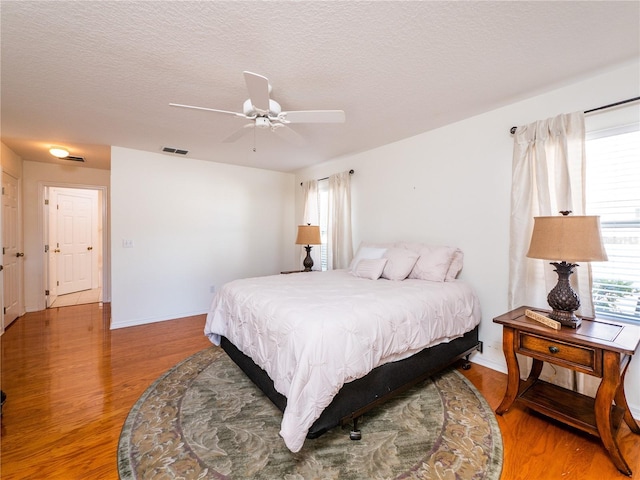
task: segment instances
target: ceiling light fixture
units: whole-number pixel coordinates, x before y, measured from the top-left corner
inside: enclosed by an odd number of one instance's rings
[[[66,149],[59,147],[53,147],[49,149],[49,152],[54,156],[58,158],[65,158],[69,156],[69,151]]]

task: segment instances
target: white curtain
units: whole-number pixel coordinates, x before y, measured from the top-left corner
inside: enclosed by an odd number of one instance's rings
[[[556,285],[558,278],[553,266],[546,260],[526,258],[535,216],[555,216],[568,209],[574,215],[585,215],[585,137],[584,116],[583,112],[574,112],[518,127],[515,134],[512,173],[508,301],[510,310],[525,305],[542,308],[549,308],[546,298],[549,291]],[[571,284],[582,302],[577,315],[594,316],[591,288],[591,268],[589,262],[578,265],[571,276]],[[568,387],[576,387],[576,381],[568,371],[545,364],[544,378]]]
[[[351,199],[350,182],[351,174],[347,171],[329,176],[328,203],[328,269],[339,269],[348,268],[350,262],[353,256],[352,236],[351,225]]]
[[[303,217],[301,225],[311,224],[312,225],[319,225],[320,211],[318,188],[318,180],[310,180],[308,181],[302,182],[303,192],[303,197],[305,200]],[[321,264],[320,257],[321,257],[320,246],[317,246],[311,250],[311,254],[314,264],[314,269],[319,269]],[[306,250],[300,246],[300,265],[306,256]]]
[[[511,203],[509,309],[524,305],[547,307],[546,295],[556,285],[558,277],[547,260],[526,258],[535,216],[556,216],[561,211],[569,210],[574,215],[585,215],[585,138],[584,115],[581,111],[540,121],[517,128],[514,138]],[[572,285],[582,300],[578,314],[592,316],[594,312],[592,302],[590,264],[585,262],[575,269],[571,277]]]

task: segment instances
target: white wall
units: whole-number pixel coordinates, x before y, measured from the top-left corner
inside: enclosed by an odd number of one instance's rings
[[[236,278],[273,274],[290,267],[295,238],[294,203],[294,175],[289,174],[114,147],[111,152],[112,328],[116,328],[200,314],[208,310],[212,297],[211,289]],[[134,242],[132,249],[122,246],[125,240]]]
[[[109,171],[73,165],[65,166],[38,162],[24,161],[23,166],[23,221],[24,235],[25,307],[28,312],[37,311],[45,309],[44,246],[43,215],[42,195],[45,185],[68,186],[75,186],[85,188],[101,188],[108,192],[110,177]],[[108,301],[109,284],[103,287],[103,293],[107,295],[104,301]],[[108,255],[105,255],[105,264],[108,284]],[[107,244],[104,249],[108,250]]]
[[[562,113],[585,110],[640,95],[640,64],[625,64],[547,93],[429,132],[366,152],[343,157],[297,172],[295,183],[312,178],[321,178],[333,173],[353,168],[352,195],[354,250],[361,241],[418,241],[459,246],[465,252],[465,265],[460,277],[474,285],[479,295],[483,314],[479,337],[484,341],[484,354],[474,354],[473,361],[506,372],[506,366],[502,350],[502,328],[491,320],[507,310],[509,227],[511,166],[513,145],[510,127],[525,124]],[[640,358],[636,358],[629,370],[626,380],[627,396],[636,417],[640,417]],[[296,220],[302,217],[302,193],[300,187],[296,191]]]

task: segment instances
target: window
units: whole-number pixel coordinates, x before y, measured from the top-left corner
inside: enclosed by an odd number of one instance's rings
[[[597,315],[619,319],[640,322],[640,124],[634,123],[623,127],[607,128],[587,133],[586,152],[587,163],[586,174],[586,214],[600,216],[602,236],[609,259],[607,262],[592,262],[594,307]]]

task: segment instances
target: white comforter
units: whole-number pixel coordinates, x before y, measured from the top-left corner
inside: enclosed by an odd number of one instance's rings
[[[280,433],[289,449],[294,452],[300,451],[310,427],[344,384],[361,377],[379,365],[404,358],[426,347],[453,339],[472,329],[480,322],[479,301],[470,286],[461,281],[435,282],[408,279],[403,281],[371,280],[354,277],[344,269],[325,272],[302,273],[243,279],[230,282],[222,287],[214,298],[205,326],[205,333],[216,346],[223,335],[269,374],[277,391],[288,398]]]

